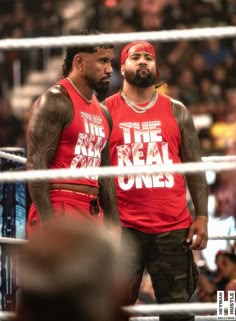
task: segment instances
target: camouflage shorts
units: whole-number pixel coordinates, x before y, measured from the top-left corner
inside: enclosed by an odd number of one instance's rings
[[[128,305],[134,304],[138,296],[139,288],[142,280],[142,276],[145,269],[149,272],[152,281],[157,303],[185,303],[190,301],[192,295],[195,291],[199,275],[198,269],[194,261],[192,252],[186,242],[186,237],[189,229],[184,229],[158,234],[148,234],[129,228],[122,228],[122,239],[124,243],[127,235],[131,236],[134,240],[136,247],[130,254],[131,269],[133,277],[132,284],[130,284],[127,300]],[[190,321],[194,320],[194,316],[173,314],[171,315],[164,315],[160,316],[160,321]]]

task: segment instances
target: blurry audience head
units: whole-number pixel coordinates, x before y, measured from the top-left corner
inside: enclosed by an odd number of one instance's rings
[[[22,249],[17,257],[17,276],[20,289],[19,302],[17,310],[17,321],[63,321],[67,320],[74,321],[114,321],[121,317],[120,311],[123,293],[128,276],[126,263],[120,256],[117,244],[105,228],[85,222],[62,220],[55,222],[49,223],[38,232]]]
[[[221,276],[227,280],[232,280],[236,275],[236,256],[234,253],[225,251],[219,251],[216,255],[215,262],[216,260],[217,269]]]

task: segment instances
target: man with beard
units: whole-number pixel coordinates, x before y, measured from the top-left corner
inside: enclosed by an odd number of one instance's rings
[[[109,141],[110,129],[105,110],[101,106],[93,91],[104,93],[108,90],[112,69],[111,63],[114,55],[113,46],[103,45],[96,46],[92,45],[67,48],[63,68],[63,78],[41,95],[33,105],[27,128],[27,170],[78,168],[105,166],[109,165]],[[85,219],[89,219],[99,222],[103,222],[103,214],[108,214],[113,219],[114,223],[119,222],[114,194],[114,181],[110,178],[99,180],[97,176],[73,179],[53,179],[48,182],[29,182],[29,191],[33,203],[30,207],[27,224],[28,236],[43,223],[55,217],[59,217],[65,214]],[[99,198],[103,204],[106,198],[106,213],[103,212]],[[90,31],[85,31],[79,34],[88,35]]]
[[[133,279],[130,285],[130,290],[127,294],[127,300],[124,305],[134,304],[137,298],[144,270],[146,269],[150,275],[157,303],[188,303],[195,289],[198,278],[198,270],[194,262],[192,250],[201,250],[207,246],[207,211],[208,189],[205,173],[196,173],[189,175],[151,173],[153,174],[121,175],[115,179],[118,207],[122,229],[122,247],[128,234],[134,238],[138,250],[130,252],[130,259],[136,256],[137,260],[132,263]],[[138,41],[126,45],[121,52],[121,73],[124,78],[122,90],[109,98],[105,101],[113,120],[113,128],[110,140],[112,165],[126,167],[168,164],[186,162],[201,162],[201,157],[198,136],[191,117],[186,107],[180,102],[161,94],[156,91],[155,85],[159,78],[159,73],[153,46],[149,42]],[[194,321],[194,315],[172,314],[160,316],[160,321]],[[192,219],[186,203],[186,180],[195,209],[195,214]]]

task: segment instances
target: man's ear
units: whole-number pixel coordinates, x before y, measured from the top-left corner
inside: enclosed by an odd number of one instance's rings
[[[83,60],[81,55],[80,54],[76,54],[74,58],[74,61],[73,62],[77,68],[77,69],[82,70],[82,64]]]
[[[121,75],[124,76],[124,69],[125,69],[123,64],[122,66],[121,64]]]

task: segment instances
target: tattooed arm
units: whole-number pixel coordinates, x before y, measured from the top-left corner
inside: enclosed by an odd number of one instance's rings
[[[208,210],[208,187],[205,173],[198,173],[194,174],[185,175],[190,194],[192,199],[195,211],[196,218],[190,229],[190,231],[187,240],[189,242],[191,241],[194,234],[197,234],[197,238],[193,243],[191,247],[194,249],[201,249],[206,247],[207,241],[207,232]],[[180,157],[183,162],[201,162],[201,155],[200,144],[197,132],[194,125],[192,118],[189,112],[185,106],[181,103],[172,99],[171,102],[174,115],[179,125],[181,136]]]
[[[99,200],[102,208],[104,212],[104,217],[105,221],[109,224],[110,223],[116,225],[120,224],[119,215],[117,207],[117,202],[114,181],[112,177],[104,177],[106,178],[101,177],[100,179],[99,177]],[[108,142],[102,153],[102,159],[101,166],[110,166],[110,159],[109,152],[110,146],[109,142]]]
[[[120,223],[118,210],[117,205],[116,193],[115,188],[114,181],[112,177],[108,177],[104,178],[100,177],[102,178],[99,178],[99,200],[102,208],[104,212],[104,217],[105,221],[109,224],[110,223],[114,225],[119,225]],[[101,166],[111,166],[110,159],[110,141],[108,138],[108,141],[105,147],[102,152],[101,157]],[[112,127],[112,119],[110,114],[108,110],[105,106],[101,104],[101,106],[106,117],[109,123],[110,131],[111,133]]]
[[[27,145],[27,162],[26,166],[28,170],[48,169],[48,164],[54,157],[62,130],[70,123],[73,117],[73,108],[70,100],[64,88],[58,85],[51,88],[40,97],[37,100],[32,107],[32,111],[29,120],[26,137]],[[45,181],[46,182],[30,182],[28,185],[31,198],[39,214],[42,221],[46,220],[53,216],[53,210],[49,195],[49,182]]]

